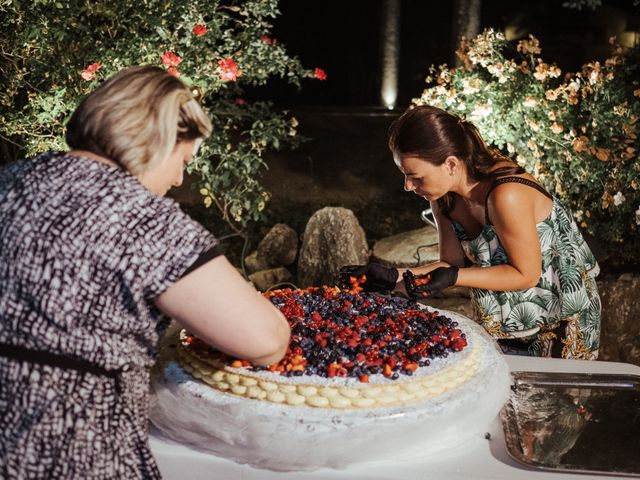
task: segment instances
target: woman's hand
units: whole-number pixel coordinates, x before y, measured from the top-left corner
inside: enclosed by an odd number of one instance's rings
[[[420,267],[416,267],[406,271],[403,275],[403,281],[399,281],[396,285],[395,291],[400,293],[402,296],[409,297],[411,296],[407,288],[407,282],[404,276],[408,271],[413,274],[417,277],[425,276],[434,270],[440,267],[447,267],[451,266],[446,262],[442,261],[436,261],[431,263],[424,265]]]
[[[189,329],[205,342],[234,357],[247,360],[259,365],[269,365],[278,362],[284,355],[289,344],[290,330],[289,324],[280,311],[250,285],[223,256],[218,256],[187,274],[171,286],[155,299],[156,306],[164,313]]]
[[[438,268],[443,267],[450,267],[451,265],[444,261],[437,261],[421,266],[422,267],[410,268],[411,272],[415,275],[423,275],[431,272]]]
[[[346,287],[350,285],[350,277],[357,277],[366,276],[366,281],[361,285],[364,290],[369,292],[374,291],[380,291],[393,290],[396,286],[398,280],[399,274],[398,270],[393,267],[387,267],[378,263],[370,263],[365,265],[350,265],[342,267],[339,272],[339,280],[342,285]]]
[[[459,269],[453,265],[448,267],[439,267],[426,274],[416,276],[408,269],[403,275],[404,283],[408,294],[413,298],[427,297],[443,290],[456,284]]]

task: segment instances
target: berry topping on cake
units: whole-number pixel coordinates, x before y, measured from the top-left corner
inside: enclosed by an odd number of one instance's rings
[[[264,294],[286,317],[292,329],[291,340],[285,356],[280,362],[265,368],[252,365],[244,360],[224,357],[224,362],[232,367],[256,371],[267,370],[286,376],[316,375],[327,378],[344,377],[354,377],[367,384],[370,375],[381,374],[394,381],[402,376],[412,376],[419,367],[427,367],[432,359],[463,350],[467,345],[466,335],[458,327],[458,323],[436,312],[426,310],[413,301],[399,297],[362,292],[359,286],[363,279],[359,278],[352,281],[350,289],[340,289],[336,287],[315,287],[304,290],[286,289],[271,291]],[[210,348],[193,336],[188,335],[184,340],[192,348],[201,351]]]

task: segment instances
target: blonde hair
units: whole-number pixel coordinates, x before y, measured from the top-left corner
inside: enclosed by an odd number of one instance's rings
[[[72,149],[87,150],[115,161],[134,175],[138,175],[169,157],[177,142],[209,137],[212,129],[211,122],[189,90],[179,79],[160,68],[151,66],[137,66],[124,69],[105,82],[95,91],[83,99],[67,124],[66,141]]]

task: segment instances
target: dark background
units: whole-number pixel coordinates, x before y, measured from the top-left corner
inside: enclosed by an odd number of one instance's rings
[[[275,79],[266,86],[249,92],[254,98],[269,98],[282,105],[349,106],[376,106],[380,104],[379,95],[381,81],[380,50],[380,35],[382,12],[382,0],[281,0],[279,4],[281,14],[274,22],[273,36],[286,46],[288,52],[300,58],[305,66],[324,68],[328,77],[325,82],[307,80],[300,91]],[[525,0],[509,2],[498,0],[483,0],[481,12],[481,30],[490,27],[501,30],[508,27],[521,39],[532,33],[540,40],[545,61],[556,63],[563,71],[574,71],[586,62],[605,59],[610,51],[608,38],[625,30],[640,30],[638,8],[633,6],[633,0],[604,0],[604,5],[593,10],[587,8],[580,11],[562,7],[563,0]],[[455,47],[452,37],[453,1],[401,0],[399,91],[397,108],[402,110],[422,91],[428,67],[433,64],[451,63]]]
[[[383,1],[379,0],[280,0],[281,15],[274,21],[273,36],[309,68],[322,67],[328,75],[327,81],[303,80],[301,91],[276,79],[264,87],[247,92],[247,99],[268,99],[291,112],[299,121],[298,133],[309,140],[294,151],[269,152],[264,158],[268,167],[260,181],[273,194],[268,210],[269,222],[286,222],[302,233],[309,215],[327,205],[347,207],[355,212],[370,241],[424,225],[419,214],[427,206],[421,198],[404,192],[402,176],[396,167],[387,146],[388,128],[397,116],[409,106],[411,99],[421,95],[429,66],[452,62],[455,49],[453,38],[454,1],[401,0],[399,79],[398,101],[394,110],[383,109],[379,97],[381,78],[380,55],[380,33]],[[630,30],[640,31],[637,12],[632,0],[608,1],[594,11],[589,9],[579,11],[562,7],[563,0],[525,0],[510,2],[484,0],[482,4],[480,30],[490,27],[511,33],[512,43],[533,33],[540,41],[544,60],[558,64],[564,72],[575,71],[587,62],[606,59],[611,52],[608,37]]]

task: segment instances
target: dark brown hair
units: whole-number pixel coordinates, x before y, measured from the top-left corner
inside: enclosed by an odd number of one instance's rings
[[[440,165],[450,156],[455,156],[464,162],[469,176],[476,181],[505,175],[526,173],[521,167],[506,167],[492,170],[497,162],[512,160],[499,151],[488,146],[472,123],[437,107],[423,105],[411,107],[391,125],[389,135],[389,148],[393,153],[416,156],[435,165]],[[445,216],[454,208],[455,194],[449,193],[437,201],[438,205]]]

